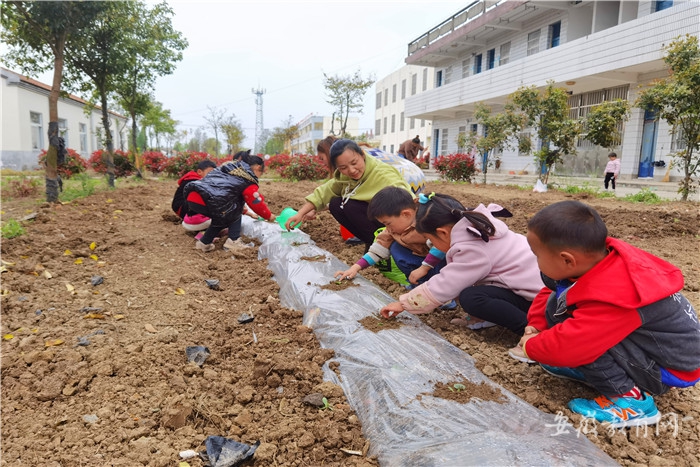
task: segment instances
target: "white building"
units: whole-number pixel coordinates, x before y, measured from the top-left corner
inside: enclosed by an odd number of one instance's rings
[[[38,157],[42,150],[48,150],[49,98],[51,86],[0,67],[1,86],[0,163],[2,167],[17,170],[28,170],[38,167]],[[58,102],[59,132],[64,139],[67,148],[74,150],[87,160],[94,151],[104,148],[102,141],[103,130],[101,108],[95,107],[88,116],[84,112],[87,102],[70,94],[68,97],[60,97]],[[115,149],[124,149],[128,147],[124,130],[128,118],[110,111],[111,130]]]
[[[299,130],[298,137],[291,142],[292,153],[311,154],[316,154],[316,148],[319,142],[332,133],[338,135],[340,131],[340,121],[336,117],[334,122],[332,117],[320,116],[313,114],[309,114],[297,123]],[[352,135],[359,135],[359,117],[348,117],[346,129],[346,132]]]
[[[480,0],[474,2],[409,44],[406,63],[434,68],[435,88],[406,99],[406,116],[433,121],[432,154],[448,154],[457,150],[457,136],[460,132],[484,130],[475,126],[473,115],[475,103],[482,102],[499,111],[509,95],[521,87],[533,85],[543,88],[549,80],[569,91],[572,117],[584,117],[592,105],[616,98],[626,98],[632,103],[636,100],[640,86],[667,75],[664,47],[683,34],[700,35],[700,4],[697,0],[635,1],[595,1],[591,0],[559,1]],[[631,116],[625,125],[619,156],[622,164],[621,178],[663,177],[667,169],[654,171],[654,162],[669,162],[669,156],[679,145],[666,121],[656,122],[650,113],[632,106]],[[580,140],[577,156],[567,156],[564,166],[555,168],[559,174],[601,175],[605,166],[607,150]],[[528,164],[534,169],[533,157],[510,150],[501,155],[501,171],[523,170]],[[670,174],[677,177],[680,173],[675,167]]]
[[[397,154],[400,144],[419,135],[422,145],[426,148],[430,147],[432,124],[431,120],[425,118],[407,117],[405,113],[405,105],[406,99],[433,88],[435,74],[433,69],[423,66],[407,65],[378,81],[375,85],[376,98],[375,111],[375,139],[379,141],[379,146],[383,151]]]

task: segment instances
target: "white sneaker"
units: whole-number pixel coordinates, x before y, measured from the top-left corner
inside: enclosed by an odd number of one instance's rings
[[[229,237],[224,244],[223,249],[228,251],[236,249],[249,248],[247,247],[249,246],[242,242],[240,238],[233,240]]]
[[[204,252],[209,252],[215,249],[215,247],[214,243],[206,244],[205,244],[200,241],[198,239],[195,245],[195,248]]]
[[[510,357],[521,362],[531,364],[536,363],[535,361],[526,356],[522,349],[521,345],[517,345],[513,348],[509,349],[508,353]]]

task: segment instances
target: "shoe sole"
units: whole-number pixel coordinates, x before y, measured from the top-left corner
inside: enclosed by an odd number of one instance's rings
[[[614,429],[619,428],[633,427],[651,425],[657,424],[661,419],[661,414],[657,412],[654,416],[633,420],[614,423],[610,423],[609,426]]]
[[[521,362],[531,364],[537,363],[537,362],[533,360],[526,357],[519,356],[509,351],[508,354],[510,357]]]

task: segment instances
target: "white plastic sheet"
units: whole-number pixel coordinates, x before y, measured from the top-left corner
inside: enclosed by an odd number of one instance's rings
[[[378,312],[379,308],[395,300],[372,283],[358,276],[355,280],[359,285],[338,292],[319,288],[333,280],[333,272],[349,267],[327,251],[320,249],[303,231],[284,232],[278,225],[244,218],[243,233],[263,240],[258,255],[267,259],[280,288],[280,299],[283,306],[304,311],[304,324],[312,327],[322,347],[335,349],[334,361],[340,362],[340,378],[324,364],[325,377],[342,387],[350,404],[362,423],[364,434],[371,443],[370,454],[377,455],[381,466],[511,465],[618,465],[564,419],[541,412],[490,380],[475,367],[473,358],[448,342],[414,316],[404,313],[399,316],[408,323],[398,329],[375,333],[364,329],[358,320]],[[465,404],[425,395],[433,390],[435,382],[451,383],[461,376],[474,383],[484,382],[498,389],[508,400],[504,403],[474,399]],[[323,254],[329,259],[325,262],[300,260],[302,256],[310,257]]]

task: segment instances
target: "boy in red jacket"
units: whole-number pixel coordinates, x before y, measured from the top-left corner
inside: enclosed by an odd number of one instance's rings
[[[556,290],[543,289],[533,302],[528,313],[528,325],[518,347],[525,356],[540,363],[544,370],[554,375],[584,382],[603,394],[594,400],[574,399],[567,405],[572,411],[601,422],[609,422],[613,428],[657,423],[661,417],[651,396],[665,393],[672,387],[691,387],[700,380],[700,326],[695,309],[681,293],[684,283],[682,272],[670,263],[617,239],[608,237],[604,222],[593,208],[577,201],[564,201],[545,207],[528,222],[527,240],[537,259],[541,273],[556,282]]]

